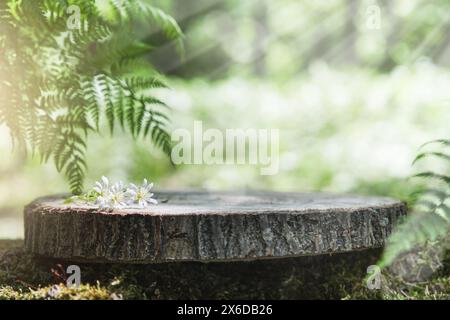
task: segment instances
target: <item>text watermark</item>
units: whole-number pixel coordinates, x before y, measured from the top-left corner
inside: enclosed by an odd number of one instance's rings
[[[171,137],[172,141],[177,143],[172,149],[171,158],[174,164],[207,165],[256,165],[260,166],[260,175],[274,175],[278,173],[279,167],[279,129],[226,129],[224,134],[220,129],[210,128],[203,130],[203,122],[194,120],[193,133],[186,129],[180,128],[173,131]]]

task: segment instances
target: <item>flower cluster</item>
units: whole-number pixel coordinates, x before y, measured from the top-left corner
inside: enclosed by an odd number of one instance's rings
[[[151,191],[154,183],[148,183],[147,179],[144,179],[143,184],[138,186],[131,183],[126,187],[122,181],[114,183],[110,183],[109,179],[103,176],[100,181],[96,182],[92,190],[83,196],[76,197],[76,199],[72,198],[71,200],[81,200],[88,203],[96,205],[102,208],[116,208],[135,207],[144,208],[151,204],[155,204],[159,203],[153,198],[153,194]]]

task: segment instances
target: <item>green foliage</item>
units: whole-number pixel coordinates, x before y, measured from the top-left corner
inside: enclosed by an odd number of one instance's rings
[[[73,193],[81,194],[86,167],[85,156],[88,133],[99,131],[101,118],[105,116],[112,134],[117,124],[136,138],[149,136],[154,144],[166,153],[170,153],[170,139],[168,128],[167,105],[149,94],[149,89],[166,87],[159,74],[143,56],[153,48],[140,40],[135,31],[137,26],[163,31],[169,40],[181,41],[181,31],[174,19],[143,0],[108,0],[98,1],[70,0],[61,1],[45,0],[22,1],[18,0],[9,0],[0,2],[0,124],[4,123],[9,127],[14,147],[39,155],[44,162],[52,158],[57,169],[65,174]],[[76,11],[71,10],[71,5],[79,8],[79,20]]]
[[[447,237],[450,230],[450,173],[438,173],[434,171],[424,171],[414,175],[413,178],[422,178],[429,182],[435,182],[435,186],[431,186],[413,195],[416,199],[414,212],[391,236],[389,242],[381,262],[382,266],[386,266],[392,263],[399,254],[409,251],[417,245],[426,243],[428,241],[433,241]],[[436,158],[441,160],[445,163],[450,163],[450,156],[447,151],[450,146],[450,140],[441,139],[429,142],[422,146],[439,144],[443,146],[444,151],[430,151],[418,153],[412,164],[431,158]]]

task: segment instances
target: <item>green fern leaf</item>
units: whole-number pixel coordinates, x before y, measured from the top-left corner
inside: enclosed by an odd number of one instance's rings
[[[381,261],[380,265],[384,267],[390,265],[399,255],[412,249],[416,246],[424,243],[428,241],[433,241],[447,236],[450,231],[450,208],[448,204],[450,200],[450,175],[430,171],[426,171],[413,175],[413,177],[422,178],[426,181],[441,182],[436,186],[414,193],[422,197],[416,203],[414,212],[404,223],[400,225],[394,233],[390,237]],[[429,156],[434,156],[446,162],[449,160],[447,154],[442,152],[428,152],[421,153],[415,158],[414,163]],[[443,139],[424,144],[439,143],[446,146],[450,140]]]

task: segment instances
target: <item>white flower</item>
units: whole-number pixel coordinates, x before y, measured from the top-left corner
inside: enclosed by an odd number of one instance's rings
[[[126,192],[122,182],[120,182],[110,185],[109,181],[104,175],[101,179],[101,182],[96,182],[93,189],[97,194],[95,202],[99,207],[103,208],[107,207],[108,208],[113,208],[117,207],[118,208],[126,206]]]
[[[120,208],[126,206],[126,191],[124,188],[123,184],[120,180],[118,183],[116,183],[111,187],[110,192],[110,197],[109,201],[110,203],[110,207],[116,207]]]
[[[146,207],[150,204],[157,204],[158,202],[154,199],[152,198],[154,194],[150,192],[152,187],[153,187],[153,183],[148,183],[147,179],[143,179],[145,180],[141,186],[137,186],[133,184],[130,184],[128,189],[127,192],[129,195],[132,202],[132,203],[137,204],[142,208]]]
[[[121,208],[136,204],[143,209],[150,204],[157,204],[156,200],[152,198],[151,188],[153,187],[153,183],[149,183],[145,178],[142,186],[137,186],[131,183],[127,189],[121,181],[111,185],[110,181],[106,177],[102,176],[101,181],[96,182],[92,190],[94,198],[88,198],[87,202],[92,202],[102,208]]]
[[[101,182],[97,181],[93,189],[95,191],[100,195],[98,196],[103,196],[110,192],[109,185],[109,179],[102,175]]]
[[[101,182],[97,181],[93,189],[97,194],[97,199],[96,197],[95,203],[99,205],[101,208],[105,207],[109,207],[110,203],[111,195],[111,191],[109,181],[105,176],[102,176],[101,181]]]

